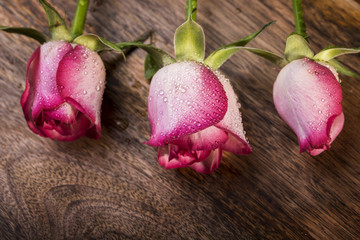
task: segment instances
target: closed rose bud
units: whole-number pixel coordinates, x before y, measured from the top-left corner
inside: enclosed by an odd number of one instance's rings
[[[26,87],[21,99],[21,103],[27,123],[32,131],[42,136],[61,141],[69,141],[74,140],[84,135],[95,139],[99,138],[101,133],[100,116],[101,105],[105,84],[105,69],[102,61],[99,55],[95,52],[81,45],[71,44],[65,41],[50,41],[37,48],[28,62],[27,69]]]
[[[179,62],[165,66],[155,74],[151,82],[148,104],[148,110],[152,133],[150,140],[146,143],[151,146],[159,146],[158,162],[167,169],[188,166],[201,173],[211,173],[217,168],[221,160],[223,150],[239,154],[251,154],[251,148],[246,140],[236,95],[228,79],[197,62]]]
[[[303,58],[304,59],[295,60],[285,66],[280,72],[275,82],[273,91],[274,103],[279,114],[297,135],[300,147],[300,152],[308,151],[312,155],[317,155],[324,151],[329,149],[330,145],[342,130],[344,122],[344,116],[341,105],[342,97],[342,92],[335,69],[329,65]]]

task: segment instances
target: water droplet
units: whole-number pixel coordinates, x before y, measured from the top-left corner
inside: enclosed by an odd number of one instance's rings
[[[163,99],[164,102],[167,102],[168,100],[167,96],[166,98],[165,96]]]
[[[98,85],[96,87],[96,91],[100,91],[101,87],[102,86]]]
[[[180,87],[180,92],[185,93],[186,91],[187,90],[183,87]]]
[[[86,60],[88,57],[89,56],[85,53],[84,52],[83,56]]]
[[[85,70],[84,75],[87,75],[89,73],[86,71]]]
[[[159,93],[160,95],[164,95],[164,91],[162,90],[160,90]]]
[[[83,94],[86,95],[87,93],[87,91],[85,90],[83,90]]]
[[[320,114],[323,112],[320,110],[317,112]]]
[[[323,98],[320,100],[323,102],[326,100]]]

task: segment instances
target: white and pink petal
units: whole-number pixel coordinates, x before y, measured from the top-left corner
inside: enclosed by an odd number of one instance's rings
[[[227,96],[228,102],[228,108],[226,113],[223,119],[218,123],[214,125],[228,133],[228,139],[222,147],[223,150],[231,152],[239,155],[250,154],[252,151],[247,139],[245,136],[245,132],[243,127],[242,118],[241,114],[239,110],[241,106],[230,82],[224,75],[217,71],[216,74],[223,86]]]
[[[279,114],[283,119],[293,130],[297,135],[300,147],[300,153],[307,150],[311,155],[316,155],[330,148],[330,144],[340,132],[344,123],[344,118],[341,105],[342,97],[342,91],[336,75],[334,75],[334,71],[331,66],[325,66],[314,61],[304,58],[292,62],[284,67],[280,72],[275,82],[273,91],[274,103]]]
[[[101,106],[105,85],[105,68],[99,55],[85,47],[80,45],[76,45],[73,50],[68,52],[60,62],[57,74],[57,81],[61,97],[67,102],[74,106],[88,118],[91,122],[91,126],[95,126],[95,128],[91,130],[91,136],[99,139],[101,130],[100,117]]]
[[[152,133],[150,140],[146,143],[151,146],[159,146],[163,145],[187,135],[200,131],[217,123],[224,117],[227,109],[227,98],[223,87],[216,75],[202,64],[194,62],[179,62],[164,67],[157,72],[152,79],[148,101],[148,110]]]

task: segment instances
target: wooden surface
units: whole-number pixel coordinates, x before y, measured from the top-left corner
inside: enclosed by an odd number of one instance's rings
[[[149,138],[150,128],[147,116],[147,98],[149,83],[143,78],[143,61],[146,53],[137,49],[124,62],[119,54],[107,53],[102,55],[107,68],[107,82],[102,111],[102,138],[97,141],[85,137],[73,142],[57,142],[37,136],[28,129],[19,101],[25,86],[25,69],[27,60],[38,44],[34,41],[21,36],[0,33],[0,209],[0,239],[360,239],[360,80],[342,75],[343,107],[346,119],[344,129],[333,144],[331,150],[315,157],[305,154],[299,155],[296,136],[279,117],[272,103],[272,86],[278,72],[271,63],[245,52],[238,53],[220,69],[231,79],[242,106],[243,122],[254,153],[248,156],[237,156],[226,152],[219,168],[212,175],[200,175],[190,169],[166,170],[157,164],[157,150],[141,143]],[[278,21],[248,45],[283,53],[286,37],[294,28],[290,0],[198,0],[198,22],[204,29],[206,36],[206,51],[207,55],[224,43],[229,43],[247,35],[273,19]],[[184,21],[185,1],[99,0],[91,2],[85,31],[95,33],[114,41],[127,41],[133,39],[152,28],[156,46],[173,54],[173,35],[176,28]],[[306,24],[312,48],[315,52],[329,45],[360,47],[360,0],[304,0]],[[25,26],[47,31],[46,17],[37,0],[0,0],[0,25]],[[70,22],[75,8],[75,1],[53,0],[55,6]],[[360,56],[346,56],[346,66],[359,72]]]

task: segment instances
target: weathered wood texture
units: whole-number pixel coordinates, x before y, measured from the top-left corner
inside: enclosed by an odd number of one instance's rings
[[[239,52],[220,69],[231,79],[241,104],[245,128],[254,152],[248,156],[238,156],[226,153],[219,168],[212,175],[200,175],[190,169],[166,170],[158,165],[156,150],[141,143],[149,138],[150,128],[147,116],[147,95],[150,84],[143,78],[143,60],[146,54],[141,50],[135,50],[124,62],[119,54],[111,53],[102,54],[107,70],[107,82],[102,111],[102,138],[97,141],[84,137],[74,142],[56,142],[33,134],[27,127],[19,102],[25,86],[25,69],[27,60],[38,44],[34,41],[21,36],[0,33],[0,135],[0,239],[270,239],[360,239],[360,80],[342,75],[343,107],[346,119],[343,131],[333,144],[331,150],[316,157],[299,153],[296,136],[279,117],[272,103],[272,86],[278,72],[273,65],[249,53]],[[198,5],[198,21],[204,28],[208,54],[222,44],[234,41],[258,29],[264,24],[272,20],[278,21],[249,45],[282,53],[286,37],[294,28],[290,0],[199,0]],[[142,0],[104,1],[92,1],[85,30],[115,41],[125,41],[134,39],[149,29],[154,29],[155,46],[173,53],[173,32],[184,21],[185,1]],[[312,48],[317,51],[329,45],[346,46],[360,46],[360,2],[353,0],[304,0],[306,24]],[[0,0],[0,25],[33,27],[47,32],[46,16],[37,0]],[[52,2],[69,23],[75,9],[76,1],[58,0]],[[346,56],[346,67],[360,71],[360,56]]]

